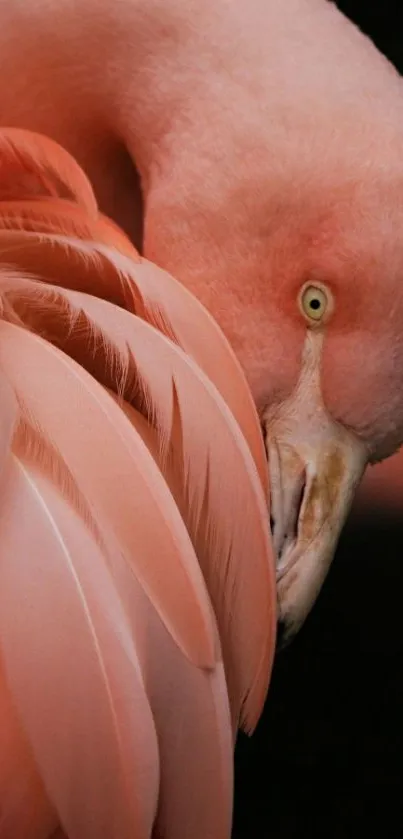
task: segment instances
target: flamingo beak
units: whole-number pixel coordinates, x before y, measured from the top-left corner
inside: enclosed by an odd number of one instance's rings
[[[273,540],[277,561],[277,585],[279,609],[279,621],[282,626],[282,641],[288,642],[302,625],[317,597],[329,569],[341,531],[348,514],[356,488],[363,474],[366,463],[366,453],[363,446],[347,432],[336,437],[330,434],[314,446],[277,438],[269,447],[269,465],[271,481],[271,519],[273,523]]]
[[[286,643],[296,634],[313,606],[330,567],[341,531],[350,509],[356,488],[362,477],[369,458],[368,447],[354,433],[332,419],[327,412],[321,399],[317,348],[312,340],[307,347],[306,360],[300,381],[291,397],[264,418],[264,425],[270,477],[270,517],[273,542],[277,563],[277,587],[281,644]]]

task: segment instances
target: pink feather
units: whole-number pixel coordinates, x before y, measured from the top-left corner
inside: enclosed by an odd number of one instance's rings
[[[93,511],[95,519],[105,522],[116,535],[133,571],[148,593],[155,607],[186,654],[201,666],[214,666],[216,640],[211,623],[211,610],[191,544],[176,507],[162,478],[140,437],[136,435],[125,417],[110,397],[82,368],[39,337],[15,325],[3,321],[0,325],[0,367],[12,385],[21,404],[24,417],[31,418],[62,457]],[[171,581],[167,577],[167,567],[172,575]]]
[[[163,473],[167,473],[167,455],[173,458],[171,467],[178,476],[176,498],[194,544],[218,620],[234,717],[237,722],[242,707],[242,723],[249,730],[253,728],[262,709],[271,669],[276,615],[272,549],[270,544],[265,501],[252,457],[238,426],[220,395],[204,374],[182,350],[148,324],[120,308],[93,297],[15,278],[6,297],[18,307],[18,301],[25,303],[31,325],[35,322],[35,308],[50,315],[53,309],[59,325],[65,322],[65,335],[73,330],[84,338],[79,345],[69,346],[69,352],[94,375],[113,369],[118,391],[129,402],[141,392],[149,419],[158,429],[158,466]],[[59,330],[58,341],[63,344]]]
[[[149,837],[154,818],[159,785],[157,741],[131,633],[100,550],[88,529],[54,486],[39,473],[26,467],[23,460],[13,457],[9,465],[7,488],[1,508],[0,619],[1,645],[10,686],[48,793],[69,836],[85,839]]]
[[[78,203],[92,216],[97,215],[97,203],[90,182],[81,168],[70,154],[61,146],[46,136],[16,128],[4,128],[0,132],[0,193],[1,199],[10,194],[14,200],[32,196],[48,195],[52,197],[70,198]]]
[[[6,681],[3,663],[0,659],[0,755],[0,836],[5,839],[48,839],[58,822],[58,817],[47,796],[36,764],[17,713],[14,701]]]
[[[235,416],[250,446],[266,494],[268,494],[268,470],[261,432],[255,407],[243,373],[228,342],[214,320],[193,295],[169,274],[147,260],[136,257],[135,251],[129,255],[100,242],[86,241],[54,233],[0,229],[0,255],[13,269],[34,274],[47,282],[73,290],[83,291],[117,304],[147,320],[176,341],[201,367],[218,389]]]
[[[5,175],[0,206],[0,384],[2,433],[0,455],[0,664],[4,661],[4,686],[0,680],[0,721],[8,725],[9,772],[0,774],[1,839],[192,839],[228,839],[231,829],[233,785],[233,744],[238,722],[251,731],[262,709],[272,666],[276,615],[274,566],[267,519],[267,467],[258,419],[246,381],[228,343],[204,307],[172,277],[139,256],[125,235],[98,212],[88,182],[67,154],[43,138],[5,131],[0,151]]]

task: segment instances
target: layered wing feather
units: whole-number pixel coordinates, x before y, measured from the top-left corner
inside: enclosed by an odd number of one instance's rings
[[[242,723],[248,729],[253,728],[261,711],[271,670],[275,621],[274,585],[265,500],[252,457],[236,422],[218,391],[187,354],[146,322],[102,300],[86,295],[15,278],[7,296],[16,312],[36,331],[47,330],[53,322],[59,324],[59,332],[47,335],[90,371],[101,383],[114,388],[127,402],[140,401],[151,425],[155,426],[158,437],[158,467],[164,474],[176,472],[176,498],[191,535],[217,617],[223,647],[231,700],[237,722],[242,707]]]
[[[107,523],[118,538],[132,571],[141,582],[157,610],[186,655],[201,666],[214,666],[216,641],[212,627],[211,610],[191,543],[176,506],[160,473],[139,436],[135,434],[123,413],[101,386],[81,367],[38,336],[16,325],[3,321],[0,325],[0,368],[13,388],[21,407],[23,417],[43,430],[43,434],[67,465],[81,492],[92,509],[95,520]]]
[[[150,816],[150,785],[133,778],[131,799],[134,817],[143,821],[134,828],[127,812],[127,777],[116,771],[115,741],[109,742],[105,710],[97,692],[105,667],[100,665],[101,679],[93,678],[99,655],[116,665],[122,678],[122,659],[109,649],[103,620],[109,621],[111,630],[120,635],[126,619],[114,610],[125,606],[124,615],[130,616],[131,630],[128,640],[135,639],[140,672],[145,674],[145,688],[157,729],[161,771],[157,825],[166,839],[203,839],[207,835],[223,839],[230,833],[232,802],[232,739],[226,685],[222,663],[207,671],[188,662],[162,624],[150,600],[133,577],[121,551],[110,551],[106,558],[90,553],[83,537],[98,536],[83,495],[70,470],[64,475],[62,460],[45,447],[42,433],[35,431],[44,450],[40,462],[46,478],[38,470],[40,446],[28,445],[29,435],[25,428],[14,445],[24,462],[22,474],[28,486],[7,484],[6,503],[1,506],[7,527],[2,527],[0,582],[2,586],[0,632],[11,685],[46,786],[68,836],[149,836],[144,825],[144,806]],[[129,757],[149,763],[154,752],[145,741],[146,729],[132,685],[127,684],[125,691],[117,689],[118,705],[111,721],[122,726],[121,732]],[[135,733],[138,727],[143,739],[136,751],[122,719],[122,703],[126,695],[132,709]],[[31,501],[51,519],[51,536],[56,528],[56,544],[46,545],[46,534],[41,534],[42,521],[32,521]],[[44,428],[26,401],[20,408],[34,429]],[[108,543],[116,544],[116,535],[104,527],[105,518],[97,517]],[[16,608],[17,597],[30,604],[28,616]],[[56,492],[49,479],[60,474],[60,464],[63,469]],[[111,786],[102,756],[114,774],[115,784]],[[80,527],[80,535],[68,531],[69,521]],[[111,575],[111,586],[101,587],[106,573]],[[56,548],[62,539],[62,555],[59,563]],[[105,794],[99,799],[101,782],[105,782]],[[71,554],[76,539],[77,556]],[[11,373],[2,355],[2,366]],[[66,391],[64,411],[70,399]],[[35,672],[41,674],[40,681],[34,679]],[[17,526],[22,515],[24,527]],[[80,752],[84,747],[87,763]]]
[[[7,492],[3,496],[1,509],[0,574],[0,638],[10,687],[49,797],[68,836],[85,839],[149,837],[154,820],[159,787],[158,752],[156,734],[128,622],[105,565],[101,551],[88,527],[54,484],[20,458],[12,456],[8,468]]]
[[[48,137],[41,134],[12,127],[3,127],[0,132],[0,200],[10,196],[14,200],[22,200],[30,196],[70,198],[78,203],[91,216],[97,216],[97,203],[90,182],[81,168],[66,150]]]
[[[0,657],[0,836],[5,839],[47,839],[57,827],[58,816],[47,795],[29,744],[19,718],[13,697],[7,683],[3,662]]]
[[[112,571],[115,585],[131,621],[133,637],[137,639],[138,653],[158,736],[160,763],[160,787],[158,809],[153,835],[167,839],[228,839],[231,831],[233,784],[233,741],[226,681],[222,659],[217,660],[215,668],[208,669],[197,667],[183,655],[174,640],[160,620],[150,601],[131,574],[126,562],[114,551],[112,562]]]
[[[272,663],[276,616],[273,560],[267,522],[267,468],[258,419],[244,376],[223,334],[202,306],[175,279],[139,256],[125,235],[99,213],[87,178],[64,150],[39,135],[7,129],[0,133],[0,371],[0,558],[0,659],[4,664],[4,684],[0,681],[0,714],[9,721],[8,753],[16,755],[12,772],[0,774],[1,839],[23,839],[24,825],[31,825],[24,839],[131,837],[135,839],[228,839],[231,830],[233,729],[240,721],[247,730],[253,729],[263,705]],[[14,797],[18,782],[26,797],[17,817]]]
[[[126,245],[118,251],[120,241],[112,241],[111,236],[95,241],[85,241],[81,238],[52,232],[42,224],[38,233],[30,229],[17,230],[1,229],[1,217],[0,213],[0,258],[13,269],[35,274],[45,281],[74,290],[79,290],[107,300],[127,309],[153,324],[162,332],[177,342],[201,367],[218,389],[236,418],[251,450],[266,495],[268,491],[268,471],[261,431],[252,398],[243,373],[228,342],[212,317],[190,292],[165,271],[140,257]],[[89,235],[91,231],[81,226],[80,233]],[[66,234],[72,230],[70,219],[70,227],[65,223]]]
[[[137,253],[127,238],[113,222],[100,214],[93,217],[84,212],[82,207],[67,199],[60,199],[56,201],[43,198],[17,201],[2,201],[0,205],[0,230],[3,234],[12,231],[16,231],[36,233],[40,236],[60,234],[75,237],[79,240],[95,240],[104,245],[118,248],[132,258],[136,258]]]

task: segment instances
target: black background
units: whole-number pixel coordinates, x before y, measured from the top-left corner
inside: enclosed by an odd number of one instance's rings
[[[330,575],[314,610],[294,644],[278,657],[264,715],[252,739],[240,736],[236,751],[235,839],[358,839],[373,835],[383,839],[403,839],[403,498],[401,520],[374,512],[365,519],[352,516],[345,530]],[[403,0],[340,0],[339,7],[356,22],[403,73]]]

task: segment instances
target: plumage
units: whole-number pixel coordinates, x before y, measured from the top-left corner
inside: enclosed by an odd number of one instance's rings
[[[188,527],[203,572],[218,621],[236,719],[245,702],[243,722],[250,729],[256,724],[267,689],[275,627],[276,608],[273,594],[275,586],[269,561],[270,551],[265,503],[254,465],[245,442],[223,400],[187,355],[147,323],[104,301],[78,293],[21,281],[21,290],[17,278],[6,298],[17,312],[19,300],[23,302],[29,325],[40,333],[42,327],[35,322],[35,308],[62,327],[54,340],[104,384],[110,386],[115,381],[118,394],[130,402],[140,400],[158,434],[158,464],[161,471],[166,472],[165,462],[170,456],[180,484],[179,505]],[[248,563],[244,561],[247,545],[252,557]]]
[[[148,321],[181,346],[201,367],[222,394],[238,422],[250,446],[265,492],[268,493],[268,474],[262,435],[247,383],[231,348],[213,319],[199,302],[169,274],[133,252],[129,259],[125,251],[117,250],[120,245],[119,239],[113,248],[101,242],[74,238],[66,235],[45,233],[42,229],[38,231],[0,230],[0,257],[13,269],[29,272],[48,282],[96,296],[127,309]]]
[[[57,815],[48,798],[26,737],[15,707],[15,703],[6,680],[3,662],[0,662],[0,750],[1,754],[0,771],[0,835],[5,839],[24,839],[28,836],[33,839],[46,839],[52,834],[58,823]]]
[[[67,835],[79,837],[150,837],[158,800],[159,774],[157,738],[134,645],[123,609],[110,578],[104,557],[89,529],[53,484],[38,470],[25,468],[24,459],[12,455],[8,467],[7,493],[3,498],[1,513],[1,594],[0,623],[1,643],[10,686],[21,719],[30,741],[42,779]]]
[[[60,454],[92,511],[94,518],[104,521],[118,539],[130,565],[152,600],[162,619],[169,627],[178,643],[191,660],[203,667],[213,666],[215,659],[215,639],[211,624],[211,608],[201,583],[201,577],[187,533],[162,477],[139,437],[134,435],[124,415],[109,396],[83,369],[38,336],[14,324],[3,321],[0,325],[0,366],[13,388],[20,403],[23,418],[38,427],[47,440]],[[162,570],[168,564],[173,578],[170,586]],[[47,399],[43,394],[44,383],[50,391]]]
[[[170,839],[227,839],[231,830],[233,781],[232,754],[238,724],[251,731],[261,712],[271,671],[275,638],[276,609],[272,551],[267,522],[267,474],[258,419],[242,372],[220,329],[199,303],[171,277],[139,257],[127,239],[75,194],[70,200],[55,194],[44,199],[19,194],[17,135],[12,167],[17,183],[16,198],[0,200],[0,386],[2,394],[0,516],[1,591],[0,652],[6,677],[0,685],[0,708],[10,728],[10,771],[0,778],[0,837],[12,839],[51,839],[60,832],[69,839],[109,836]],[[57,147],[48,146],[46,164],[57,182]],[[23,138],[22,173],[29,153],[29,132]],[[30,164],[34,176],[37,148],[34,136]],[[40,159],[37,177],[27,183],[33,191],[41,180]],[[16,790],[22,793],[16,809]]]
[[[233,752],[233,738],[226,682],[222,660],[218,660],[214,669],[203,669],[193,666],[180,650],[161,622],[141,588],[132,586],[128,566],[115,557],[113,569],[115,584],[131,619],[133,636],[140,639],[139,652],[149,701],[158,734],[158,745],[160,761],[160,786],[157,817],[154,826],[153,835],[175,839],[202,839],[206,836],[229,837],[231,830],[233,780],[232,756]]]
[[[79,205],[67,199],[62,199],[56,204],[49,199],[32,199],[17,201],[2,201],[2,214],[0,222],[1,231],[18,230],[42,234],[58,234],[62,233],[86,240],[94,239],[108,245],[115,245],[132,256],[134,251],[126,236],[109,220],[98,214],[94,216],[87,214]]]
[[[0,198],[3,202],[8,197],[21,201],[29,196],[70,198],[75,201],[91,216],[97,215],[97,205],[91,185],[83,170],[78,165],[72,156],[67,153],[63,147],[43,135],[31,133],[27,134],[25,130],[16,128],[2,128],[0,143],[1,176]]]

